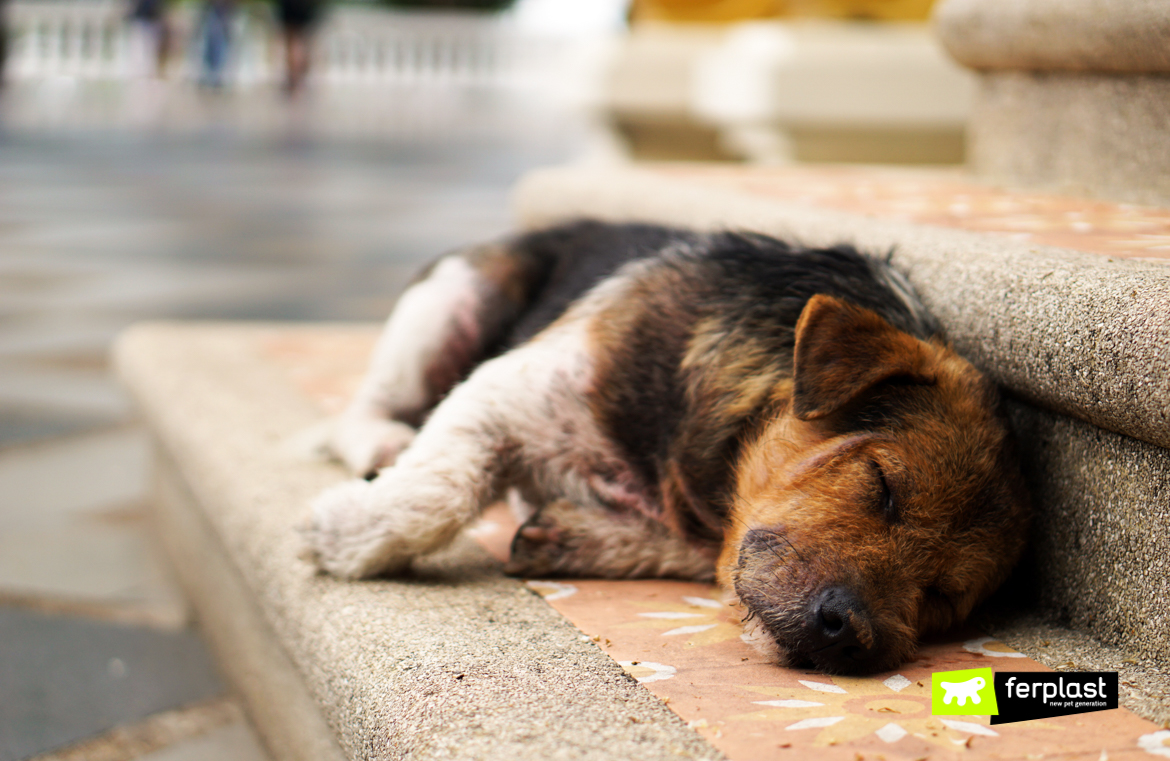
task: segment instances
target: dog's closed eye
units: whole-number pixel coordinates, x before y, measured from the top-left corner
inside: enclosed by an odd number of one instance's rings
[[[874,509],[889,523],[898,522],[899,516],[896,500],[882,467],[875,461],[872,466],[877,478],[878,488],[874,505]]]
[[[782,552],[781,548],[787,550],[788,544],[786,539],[777,531],[769,529],[752,529],[745,534],[741,545],[742,549],[750,551],[768,551],[778,555]]]

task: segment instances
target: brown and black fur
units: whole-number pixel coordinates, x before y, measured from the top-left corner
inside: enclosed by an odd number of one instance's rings
[[[843,673],[891,668],[912,655],[921,634],[958,623],[1003,580],[1023,548],[1028,505],[994,385],[939,339],[939,328],[902,276],[883,261],[844,245],[813,250],[751,233],[698,233],[655,226],[577,222],[463,253],[487,282],[474,321],[437,360],[430,395],[437,400],[478,362],[523,344],[557,321],[574,319],[574,304],[592,289],[619,283],[622,290],[586,323],[593,376],[584,398],[592,420],[619,453],[616,462],[594,467],[606,485],[587,508],[555,498],[539,505],[515,538],[511,569],[518,573],[575,572],[606,576],[638,576],[646,566],[619,562],[611,550],[601,561],[589,555],[610,530],[636,555],[639,542],[674,541],[672,552],[694,553],[693,577],[713,573],[743,608],[749,634],[783,662]],[[507,474],[520,484],[532,477],[519,462]],[[589,524],[579,523],[574,511],[590,511]]]

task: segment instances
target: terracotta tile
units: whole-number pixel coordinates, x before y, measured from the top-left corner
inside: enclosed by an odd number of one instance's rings
[[[1117,257],[1170,263],[1170,209],[1129,204],[1120,204],[1049,194],[1009,190],[977,182],[957,171],[927,171],[908,169],[834,166],[736,169],[715,166],[663,165],[648,169],[668,176],[700,180],[707,186],[723,187],[775,199],[908,222],[999,234],[1018,240]]]

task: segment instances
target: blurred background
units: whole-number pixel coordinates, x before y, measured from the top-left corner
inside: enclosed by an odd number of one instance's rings
[[[962,163],[963,133],[973,87],[969,75],[947,60],[928,30],[930,0],[426,0],[330,3],[308,0],[0,0],[3,87],[0,91],[0,759],[264,759],[266,755],[210,661],[151,538],[145,515],[149,452],[127,398],[109,374],[107,351],[119,330],[140,319],[382,320],[413,270],[444,250],[509,230],[508,189],[523,172],[548,163],[645,161]]]

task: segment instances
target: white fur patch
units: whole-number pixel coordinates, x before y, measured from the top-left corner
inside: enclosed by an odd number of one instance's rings
[[[315,500],[308,537],[320,566],[339,576],[355,578],[404,569],[413,558],[441,549],[507,486],[521,486],[523,501],[538,508],[561,499],[581,509],[580,521],[613,509],[630,512],[629,526],[607,521],[583,526],[598,543],[598,564],[629,565],[630,573],[710,576],[711,560],[698,555],[679,538],[664,535],[651,542],[642,516],[654,512],[644,487],[609,438],[598,427],[586,400],[593,382],[594,363],[589,351],[589,323],[610,300],[621,297],[629,279],[618,275],[593,290],[560,319],[525,345],[481,365],[437,406],[407,448],[371,482],[355,481],[326,491]],[[374,428],[367,413],[385,402],[385,393],[371,385],[350,421],[351,428],[337,447],[353,446],[346,461],[359,466],[372,462],[371,447],[396,435]],[[409,351],[395,348],[392,336],[399,316],[397,311],[380,350],[382,363],[421,352],[416,342]],[[514,501],[525,515],[532,508]],[[632,546],[644,548],[629,558]],[[384,377],[402,377],[388,371]]]
[[[333,452],[356,474],[363,475],[393,463],[397,454],[413,440],[414,430],[402,423],[390,422],[419,415],[431,401],[426,384],[427,368],[439,358],[450,336],[457,331],[467,329],[479,300],[479,275],[462,257],[451,256],[441,260],[426,279],[410,287],[399,299],[374,350],[369,370],[351,403],[338,419],[330,445]]]
[[[310,539],[322,567],[340,576],[359,577],[400,569],[416,557],[442,548],[495,497],[505,471],[519,464],[539,472],[534,480],[584,495],[588,490],[588,473],[579,472],[582,447],[592,443],[610,446],[600,432],[588,432],[595,426],[582,397],[591,377],[591,362],[584,349],[584,321],[560,323],[526,345],[481,365],[437,406],[410,446],[372,482],[357,481],[326,491],[315,501]]]
[[[593,382],[593,361],[588,351],[589,322],[607,302],[620,296],[627,281],[620,277],[608,280],[530,342],[479,366],[436,407],[409,447],[372,482],[355,481],[325,492],[315,500],[309,538],[321,566],[339,576],[358,577],[401,569],[413,558],[442,548],[496,496],[506,477],[523,485],[525,499],[539,506],[560,498],[587,509],[617,504],[630,510],[646,509],[639,484],[610,439],[599,430],[585,398]],[[401,355],[386,337],[385,359]],[[663,558],[670,565],[684,564],[682,557]]]

